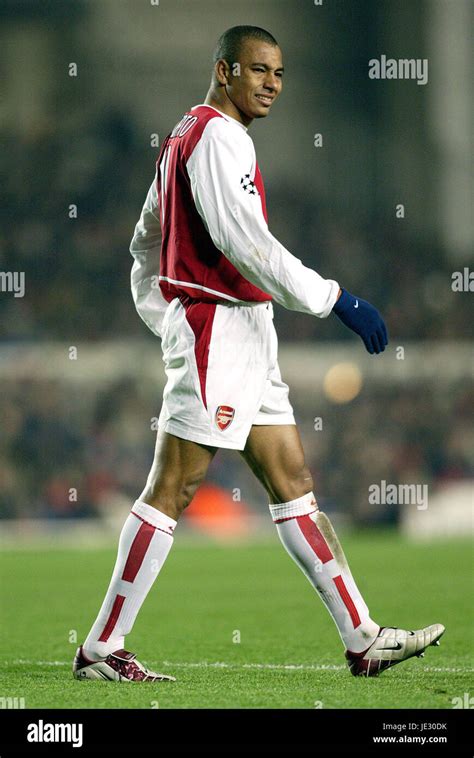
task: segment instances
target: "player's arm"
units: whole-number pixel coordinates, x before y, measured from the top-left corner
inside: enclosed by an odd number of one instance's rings
[[[287,309],[309,313],[322,318],[330,314],[339,292],[339,284],[335,281],[325,279],[294,256],[270,233],[263,214],[259,194],[251,194],[243,188],[241,181],[251,170],[254,162],[252,143],[244,133],[241,140],[221,119],[212,119],[187,164],[193,196],[198,211],[215,245],[245,278],[272,296],[276,301]]]
[[[356,298],[340,288],[335,280],[325,279],[294,256],[270,233],[263,214],[259,195],[248,193],[242,180],[253,168],[254,156],[252,144],[245,134],[239,140],[220,119],[214,119],[210,125],[208,134],[204,133],[187,164],[194,199],[198,210],[214,243],[246,279],[270,294],[279,303],[288,309],[308,313],[324,318],[333,310],[345,325],[359,335],[370,353],[383,351],[388,341],[385,325],[377,310],[364,300]]]
[[[134,258],[131,274],[131,284],[132,294],[136,309],[142,319],[155,335],[161,336],[162,323],[168,303],[163,296],[158,285],[158,276],[162,236],[157,204],[156,175],[155,179],[149,190],[140,218],[136,226],[129,250]]]

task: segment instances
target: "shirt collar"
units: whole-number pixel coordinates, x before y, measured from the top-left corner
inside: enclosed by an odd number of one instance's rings
[[[229,116],[223,112],[216,108],[210,105],[202,103],[204,104],[199,104],[192,107],[191,110],[200,107],[205,107],[210,108],[216,112],[227,120],[236,124],[240,127],[246,132],[249,131],[247,127],[235,118]]]

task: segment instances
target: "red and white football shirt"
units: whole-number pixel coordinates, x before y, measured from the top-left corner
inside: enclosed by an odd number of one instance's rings
[[[190,109],[164,141],[157,162],[157,172],[149,191],[129,249],[135,260],[132,270],[132,293],[139,314],[156,335],[160,335],[163,318],[169,303],[177,297],[184,303],[195,300],[213,302],[264,302],[272,299],[289,309],[324,317],[330,314],[340,288],[337,282],[324,279],[285,249],[268,231],[264,189],[252,140],[241,123],[208,105],[199,105]]]

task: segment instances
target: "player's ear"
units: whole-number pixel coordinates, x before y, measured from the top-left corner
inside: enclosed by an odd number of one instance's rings
[[[230,83],[230,68],[228,63],[223,59],[219,59],[216,63],[214,69],[214,73],[217,83],[223,86]]]

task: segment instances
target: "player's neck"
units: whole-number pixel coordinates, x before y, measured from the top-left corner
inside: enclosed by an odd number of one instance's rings
[[[224,88],[211,86],[204,101],[204,104],[209,105],[224,113],[226,115],[238,121],[247,127],[252,123],[253,119],[249,117],[237,108],[229,98]]]

